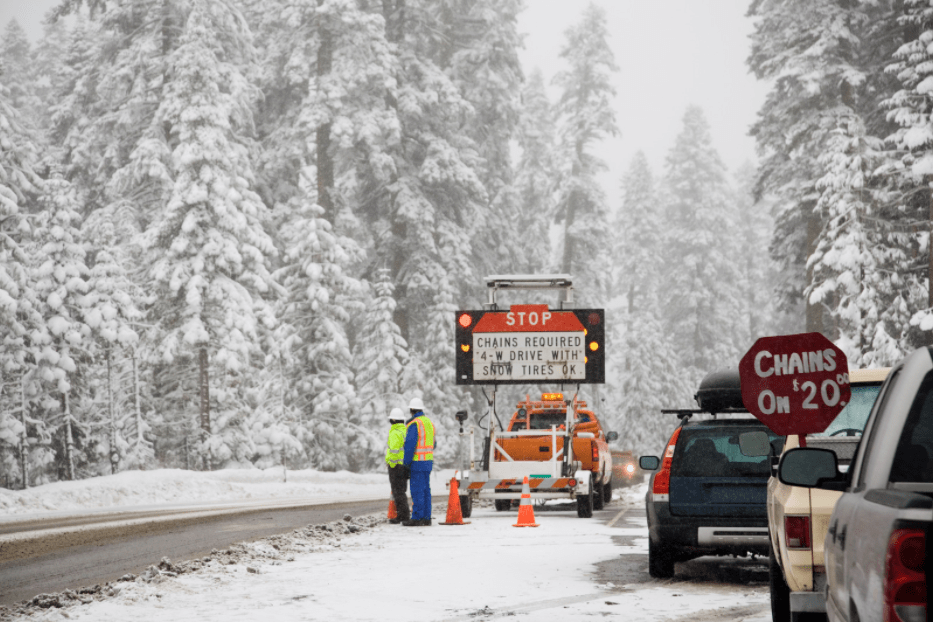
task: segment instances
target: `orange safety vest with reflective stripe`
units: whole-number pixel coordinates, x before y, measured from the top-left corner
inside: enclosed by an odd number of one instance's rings
[[[414,461],[433,461],[434,439],[434,424],[423,414],[408,423],[407,426],[416,425],[418,430],[418,439],[413,458]]]

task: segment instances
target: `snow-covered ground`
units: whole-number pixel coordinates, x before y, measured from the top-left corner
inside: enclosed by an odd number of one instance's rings
[[[767,587],[761,583],[746,585],[683,581],[618,584],[600,581],[596,566],[647,553],[647,527],[640,507],[645,485],[617,492],[611,507],[613,520],[582,520],[572,511],[536,510],[537,528],[515,528],[516,512],[499,513],[488,507],[476,507],[468,525],[408,529],[374,518],[309,529],[240,546],[234,551],[193,562],[197,571],[179,573],[166,563],[161,571],[154,567],[139,577],[103,588],[107,598],[65,608],[31,609],[23,620],[188,620],[201,622],[267,619],[281,620],[418,621],[490,620],[501,617],[548,622],[617,616],[631,622],[667,620],[740,620],[762,622],[770,620]],[[53,486],[46,495],[39,487],[30,493],[31,506],[45,511],[64,507],[59,492],[71,507],[102,507],[117,501],[156,504],[160,498],[175,503],[190,499],[192,494],[228,501],[235,494],[263,495],[352,493],[386,495],[388,486],[384,475],[321,474],[289,475],[289,483],[274,491],[270,481],[249,481],[263,472],[180,473],[163,471]],[[444,512],[435,511],[435,523],[444,520]],[[183,494],[173,486],[191,486]]]

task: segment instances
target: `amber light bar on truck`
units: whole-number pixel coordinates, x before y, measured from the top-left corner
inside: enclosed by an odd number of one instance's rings
[[[562,402],[564,398],[563,393],[542,393],[542,401],[558,401]]]

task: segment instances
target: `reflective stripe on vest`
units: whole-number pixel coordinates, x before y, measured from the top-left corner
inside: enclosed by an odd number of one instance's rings
[[[393,424],[390,430],[387,442],[387,447],[385,461],[390,468],[402,463],[404,458],[404,444],[407,428],[402,424]]]
[[[418,440],[413,459],[415,461],[433,461],[434,437],[434,428],[433,424],[426,416],[422,415],[410,422],[409,426],[413,424],[417,425],[418,433]]]

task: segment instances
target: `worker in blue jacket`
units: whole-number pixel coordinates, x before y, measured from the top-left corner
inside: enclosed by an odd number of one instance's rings
[[[435,442],[435,430],[433,424],[423,411],[424,405],[420,398],[414,397],[409,404],[410,418],[407,423],[407,431],[404,446],[403,464],[409,469],[412,506],[411,519],[401,522],[405,526],[431,526],[431,502],[430,477],[433,466]]]

